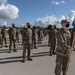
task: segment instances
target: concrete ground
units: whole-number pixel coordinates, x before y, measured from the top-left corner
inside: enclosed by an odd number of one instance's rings
[[[13,49],[11,53],[8,53],[9,49],[10,48],[4,48],[6,47],[0,48],[0,75],[56,75],[54,74],[55,64],[56,56],[55,55],[51,56],[49,56],[49,47],[47,45],[47,40],[48,42],[47,37],[45,37],[44,40],[41,45],[37,45],[37,48],[39,49],[33,49],[31,53],[31,54],[33,61],[28,61],[26,57],[26,62],[24,63],[22,63],[22,53],[23,51],[21,43],[17,43],[16,46],[17,44],[17,51],[19,52],[13,52]],[[75,75],[75,71],[74,73],[75,67],[75,63],[74,65],[75,61],[75,52],[73,51],[71,58],[71,63],[70,61],[68,75]]]

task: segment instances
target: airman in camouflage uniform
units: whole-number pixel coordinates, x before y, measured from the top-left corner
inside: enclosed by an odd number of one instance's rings
[[[23,31],[25,28],[26,27],[22,28],[20,31],[22,40],[22,46],[23,44]]]
[[[61,73],[61,69],[63,74],[64,75],[65,73],[65,72],[68,60],[69,56],[69,53],[72,49],[70,46],[71,34],[69,30],[68,29],[69,26],[66,27],[67,23],[68,23],[67,20],[63,20],[62,19],[61,24],[63,28],[62,30],[58,31],[56,37],[57,35],[57,44],[56,57],[56,64],[55,71],[55,75],[60,75]]]
[[[43,28],[41,26],[41,30],[40,32],[41,38],[40,36],[42,42],[43,40]]]
[[[30,58],[31,50],[32,38],[32,30],[30,28],[30,23],[25,24],[27,25],[27,28],[23,30],[23,62],[25,62],[26,53],[26,49],[28,49],[27,55],[28,53],[27,57],[28,55],[28,60],[32,61],[31,56]]]
[[[5,43],[5,47],[9,47],[7,45],[7,32],[8,32],[6,27],[5,24],[1,32],[2,36],[2,47],[3,45],[3,39]]]
[[[50,31],[50,38],[49,36],[50,40],[50,56],[52,56],[52,54],[55,54],[56,40],[56,33],[57,31],[55,25]]]
[[[36,28],[37,27],[33,26],[32,31],[32,49],[34,45],[35,50],[36,48],[37,50],[36,43]]]
[[[16,39],[17,42],[20,43],[19,38],[19,28],[17,27]]]
[[[9,29],[9,42],[10,40],[9,49],[9,53],[11,53],[11,52],[12,42],[13,44],[14,52],[17,52],[15,42],[16,44],[16,35],[17,31],[14,23],[12,23],[12,28]]]
[[[74,52],[75,50],[75,29],[74,27],[71,33],[71,41],[72,39],[71,43],[74,48]],[[73,45],[72,43],[73,40]]]
[[[0,44],[2,48],[2,39],[1,28],[0,29]]]
[[[38,44],[41,44],[41,28],[39,28],[37,33],[38,35]]]
[[[48,33],[48,29],[45,28],[43,31],[44,38],[45,37],[46,37]]]
[[[48,28],[48,46],[51,46],[51,33],[52,25],[49,25]]]

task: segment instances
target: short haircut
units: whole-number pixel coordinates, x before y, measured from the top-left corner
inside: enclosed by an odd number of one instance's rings
[[[26,24],[29,29],[30,27],[30,23],[27,22]]]
[[[16,24],[12,23],[12,27],[15,27],[15,25]]]
[[[61,20],[61,24],[63,23],[67,23],[69,22],[65,19],[63,20]]]

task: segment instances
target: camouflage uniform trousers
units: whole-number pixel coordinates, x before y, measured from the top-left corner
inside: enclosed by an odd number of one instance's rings
[[[41,38],[42,37],[38,36],[38,44],[41,44]]]
[[[16,40],[14,39],[10,39],[9,51],[10,52],[11,52],[12,42],[13,44],[14,51],[16,51],[15,47],[16,48],[15,42],[16,44]]]
[[[48,33],[48,46],[51,46],[51,37]]]
[[[29,43],[25,41],[23,41],[23,61],[25,61],[26,53],[26,49],[28,49],[27,55],[29,60],[30,57],[31,49],[31,43]]]
[[[2,48],[2,36],[0,36],[0,44]]]
[[[19,44],[19,35],[18,36],[17,34],[16,39]]]
[[[56,40],[54,39],[52,40],[51,38],[50,47],[50,55],[55,54],[55,50],[56,44]]]
[[[64,75],[66,68],[68,60],[68,55],[66,56],[61,56],[57,55],[56,58],[56,64],[55,71],[55,75],[60,75],[61,74],[61,70],[63,74]],[[68,65],[68,67],[69,67],[69,66]],[[68,69],[67,68],[67,70],[68,70]]]
[[[7,37],[6,36],[2,36],[2,47],[3,45],[3,39],[5,43],[5,46],[7,46]]]
[[[23,47],[23,34],[21,34],[22,44]]]
[[[50,37],[48,40],[48,46],[50,46]]]
[[[34,37],[32,37],[32,49],[34,45],[34,49],[36,46],[36,38]]]
[[[41,32],[41,38],[40,36],[42,42],[43,40],[43,34]]]

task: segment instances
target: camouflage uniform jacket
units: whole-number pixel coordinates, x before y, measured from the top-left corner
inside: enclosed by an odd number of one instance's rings
[[[16,35],[17,31],[16,28],[13,27],[9,29],[9,39],[14,40],[16,40]]]
[[[58,55],[65,56],[69,54],[69,51],[68,50],[70,47],[71,34],[69,31],[69,29],[66,33],[64,30],[59,30],[61,31],[58,31],[56,35],[57,37],[57,47],[56,54]]]
[[[0,44],[2,40],[1,28],[0,31]]]
[[[36,29],[32,29],[32,37],[35,38],[36,38]]]
[[[51,31],[50,36],[51,38],[49,39],[54,40],[56,40],[56,33],[54,29],[51,29],[50,33]]]
[[[41,38],[43,35],[43,29],[40,30]]]
[[[0,38],[2,36],[1,32],[1,28],[0,31]]]
[[[3,28],[1,32],[2,36],[5,37],[7,36],[7,28]]]
[[[32,31],[29,27],[28,29],[24,29],[23,32],[23,41],[25,41],[27,43],[32,43]]]

